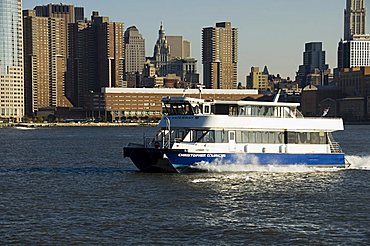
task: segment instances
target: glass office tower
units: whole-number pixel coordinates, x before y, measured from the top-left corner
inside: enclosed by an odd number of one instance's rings
[[[24,101],[23,56],[23,39],[22,16],[22,0],[1,0],[0,3],[0,120],[4,121],[21,121],[24,114]]]

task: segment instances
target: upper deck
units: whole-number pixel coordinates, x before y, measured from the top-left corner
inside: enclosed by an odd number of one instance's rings
[[[225,115],[234,116],[257,117],[289,118],[304,118],[298,109],[300,103],[294,103],[271,102],[249,101],[223,101],[198,99],[183,97],[174,97],[172,98],[168,97],[162,99],[163,105],[163,111],[164,115],[172,116],[179,115],[195,115],[200,116],[205,115]]]
[[[311,117],[305,118],[298,109],[299,103],[271,102],[249,101],[225,101],[209,100],[181,97],[170,98],[162,98],[164,116],[159,125],[162,128],[166,128],[170,123],[171,127],[190,129],[259,129],[305,131],[320,131],[331,132],[345,129],[344,128],[342,119],[336,118],[326,118],[328,117],[315,118]]]

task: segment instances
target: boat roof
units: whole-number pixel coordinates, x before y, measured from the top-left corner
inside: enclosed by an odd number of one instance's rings
[[[172,128],[193,129],[214,129],[237,130],[247,130],[276,131],[274,130],[283,131],[315,132],[319,131],[330,132],[344,130],[343,122],[342,119],[332,118],[284,118],[262,117],[231,117],[227,115],[203,115],[199,116],[191,115],[182,116],[175,115],[163,117],[158,126],[164,128],[168,127],[168,120]]]
[[[163,103],[181,103],[188,102],[192,104],[194,103],[201,104],[209,103],[210,104],[223,104],[228,105],[249,106],[247,105],[256,106],[271,106],[278,107],[276,106],[285,107],[299,107],[300,103],[278,102],[253,101],[243,101],[241,100],[237,101],[215,100],[211,100],[201,99],[186,97],[165,97],[161,99]]]

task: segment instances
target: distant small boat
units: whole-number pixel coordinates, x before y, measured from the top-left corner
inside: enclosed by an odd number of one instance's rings
[[[21,126],[14,126],[15,129],[22,130],[34,130],[37,128],[33,127]]]

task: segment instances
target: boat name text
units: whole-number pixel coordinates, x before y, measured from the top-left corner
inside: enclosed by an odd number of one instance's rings
[[[225,158],[226,156],[226,154],[184,154],[180,153],[182,154],[178,154],[178,157],[193,158],[207,158],[205,157],[212,158]]]

